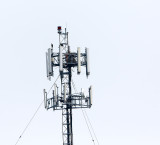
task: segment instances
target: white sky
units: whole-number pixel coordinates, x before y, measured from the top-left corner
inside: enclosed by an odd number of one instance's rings
[[[91,77],[87,80],[85,76],[85,71],[78,77],[75,72],[74,81],[79,91],[81,87],[87,88],[91,83],[94,87],[94,103],[92,108],[86,110],[89,116],[98,138],[101,145],[160,145],[160,51],[160,1],[152,0],[96,0],[81,0],[77,1],[73,0],[49,0],[45,1],[39,0],[6,0],[4,1],[0,0],[0,64],[1,68],[0,77],[0,116],[0,145],[14,145],[17,139],[38,106],[43,99],[43,88],[49,89],[55,78],[50,83],[46,78],[45,53],[51,42],[57,51],[58,41],[57,26],[61,24],[63,28],[67,25],[69,33],[69,40],[72,51],[76,51],[76,47],[80,46],[83,51],[85,46],[90,47]],[[31,145],[35,144],[42,145],[58,145],[62,144],[61,111],[46,111],[42,106],[37,115],[20,141],[18,145]],[[83,117],[81,110],[73,110],[73,117],[74,145],[79,145],[84,144],[89,145],[93,144]],[[55,71],[56,77],[59,71]]]

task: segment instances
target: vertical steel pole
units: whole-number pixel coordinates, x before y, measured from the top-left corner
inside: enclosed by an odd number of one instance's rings
[[[71,87],[71,78],[72,76],[71,67],[69,67],[69,94],[70,108],[70,125],[71,137],[70,135],[71,139],[71,145],[73,145],[73,137],[72,124],[72,101],[70,100],[72,100],[71,96],[72,92]]]

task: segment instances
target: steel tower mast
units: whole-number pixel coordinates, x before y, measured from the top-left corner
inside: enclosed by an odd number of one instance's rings
[[[89,52],[88,48],[85,49],[85,53],[81,53],[79,47],[77,48],[77,52],[71,52],[70,47],[68,43],[68,33],[65,28],[65,32],[63,33],[61,29],[61,26],[58,26],[59,42],[59,52],[57,53],[53,51],[53,46],[51,43],[51,48],[48,49],[48,52],[46,52],[46,62],[47,76],[49,80],[51,80],[51,76],[53,76],[53,68],[55,67],[59,67],[59,72],[61,80],[61,91],[60,96],[58,92],[58,88],[57,84],[54,84],[53,96],[49,98],[47,98],[47,93],[44,88],[44,99],[45,107],[47,110],[51,108],[53,108],[53,110],[62,110],[62,127],[63,145],[73,145],[73,140],[72,119],[72,109],[81,108],[90,108],[92,105],[92,85],[89,89],[89,95],[85,96],[83,92],[77,93],[72,93],[72,68],[77,67],[77,73],[80,74],[81,72],[81,66],[86,66],[86,73],[87,77],[90,73],[89,64]]]

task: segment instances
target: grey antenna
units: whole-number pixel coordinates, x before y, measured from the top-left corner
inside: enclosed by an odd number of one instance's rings
[[[85,96],[84,89],[82,87],[81,89],[81,94],[84,98]]]
[[[53,97],[52,101],[53,99],[52,103],[54,104],[52,104],[53,108],[53,110],[55,110],[56,102],[54,94],[55,90],[52,91]]]
[[[93,101],[92,96],[92,86],[90,86],[89,91],[89,99],[90,107],[92,104],[92,99]]]
[[[49,73],[48,62],[48,53],[46,51],[46,69],[47,77],[49,77]]]
[[[54,57],[52,57],[53,55],[53,44],[51,42],[51,64],[50,62],[51,70],[51,76],[53,76],[53,69]]]
[[[81,72],[81,62],[80,58],[81,56],[80,51],[80,47],[78,47],[77,50],[77,65],[78,63],[77,70],[77,74],[80,74]]]
[[[54,84],[54,96],[55,104],[57,104],[57,86],[58,85]]]
[[[49,48],[48,51],[48,60],[49,72],[49,76],[52,76],[52,67],[51,54],[51,48]]]
[[[44,107],[47,108],[47,93],[45,89],[43,90],[44,94]]]
[[[46,98],[47,109],[53,108],[53,110],[62,110],[62,127],[63,145],[73,145],[73,141],[72,120],[72,111],[73,109],[84,108],[90,108],[92,104],[92,87],[89,88],[89,97],[85,96],[83,92],[77,92],[73,93],[72,90],[73,81],[71,85],[72,77],[74,72],[71,70],[76,67],[77,67],[77,74],[81,74],[81,68],[82,66],[86,67],[86,73],[87,77],[90,73],[89,60],[89,49],[87,48],[85,49],[85,53],[81,53],[80,48],[81,47],[78,47],[76,52],[72,51],[69,45],[68,36],[68,32],[65,30],[63,33],[61,26],[58,26],[59,41],[58,52],[53,51],[53,45],[51,45],[51,49],[48,49],[48,51],[46,54],[46,60],[47,76],[48,78],[52,76],[53,76],[53,68],[58,66],[59,70],[58,72],[61,80],[60,87],[60,95],[58,92],[58,88],[59,88],[55,83],[54,85],[54,89],[53,94],[50,98]],[[75,90],[75,86],[73,86],[74,88]]]
[[[59,68],[61,74],[63,70],[63,66],[62,53],[62,47],[60,45],[59,50]]]
[[[86,56],[86,60],[85,58],[86,62],[86,72],[87,78],[89,74],[90,76],[90,70],[89,57],[89,49],[87,48],[85,48]]]
[[[51,48],[48,48],[48,51],[46,53],[46,67],[47,77],[50,81],[51,80],[51,76],[53,76],[53,65],[54,61],[53,52],[53,44],[51,44]]]

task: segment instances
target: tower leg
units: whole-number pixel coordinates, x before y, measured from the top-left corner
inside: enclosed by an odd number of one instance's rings
[[[68,98],[67,103],[65,106],[65,108],[63,108],[62,113],[62,119],[64,120],[62,120],[63,136],[63,145],[73,145],[73,138],[72,123],[72,107],[71,102],[72,104],[71,99],[71,75],[72,77],[71,71],[71,67],[69,67],[68,70],[68,80],[69,90],[69,94]]]
[[[66,109],[65,107],[62,111],[62,122],[63,136],[63,145],[73,145],[73,141],[72,126],[72,109],[67,107],[69,106],[67,104]]]

